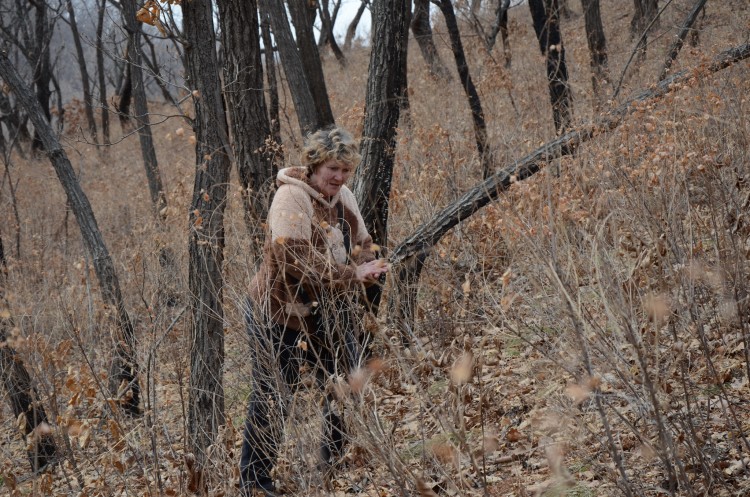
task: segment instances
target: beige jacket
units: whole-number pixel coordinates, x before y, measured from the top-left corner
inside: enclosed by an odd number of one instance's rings
[[[352,192],[345,185],[334,198],[327,199],[310,185],[304,167],[291,167],[279,171],[277,178],[277,189],[269,211],[268,228],[262,263],[251,284],[250,297],[258,308],[277,323],[296,330],[313,330],[316,325],[311,310],[320,300],[345,293],[361,291],[362,284],[356,280],[356,266],[375,259],[371,240]],[[343,207],[343,221],[349,225],[351,256],[347,257],[343,232],[339,223],[339,202]]]

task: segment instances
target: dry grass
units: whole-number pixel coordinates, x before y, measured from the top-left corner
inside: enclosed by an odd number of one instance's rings
[[[404,351],[384,315],[368,326],[376,332],[375,352],[383,362],[363,371],[354,394],[341,397],[351,428],[352,442],[347,464],[326,489],[314,469],[319,427],[319,395],[305,391],[297,396],[276,476],[286,490],[297,495],[360,493],[374,495],[614,495],[628,490],[634,495],[666,495],[671,466],[677,495],[744,495],[750,491],[747,341],[748,335],[748,165],[750,161],[750,73],[745,62],[713,76],[700,76],[666,98],[643,107],[614,132],[598,138],[510,191],[447,235],[429,258],[420,283],[416,333],[420,343]],[[32,374],[61,445],[70,449],[65,461],[51,473],[29,479],[24,447],[6,401],[0,405],[0,490],[16,495],[76,495],[84,483],[86,495],[184,495],[190,485],[185,450],[189,312],[184,312],[187,266],[187,220],[194,170],[191,132],[184,120],[173,116],[153,128],[169,209],[166,227],[154,223],[136,136],[130,135],[101,152],[68,133],[65,144],[116,264],[129,311],[135,319],[150,415],[137,421],[107,417],[102,386],[112,350],[111,326],[74,220],[48,162],[12,156],[2,188],[2,238],[9,261],[7,300],[16,325],[11,342]],[[409,58],[411,125],[399,130],[389,238],[393,245],[480,179],[468,107],[458,81],[442,84],[431,80],[415,46]],[[500,166],[534,149],[553,135],[543,66],[526,8],[511,10],[513,68],[508,72],[493,62],[464,26],[465,43]],[[232,188],[227,212],[225,393],[228,424],[210,455],[211,495],[235,495],[241,430],[250,384],[247,340],[239,310],[254,267],[242,218],[238,186]],[[750,11],[743,0],[710,4],[698,48],[684,47],[675,70],[699,65],[718,51],[748,41]],[[330,56],[324,61],[331,103],[340,124],[360,133],[368,61],[365,49],[356,49],[344,70]],[[593,118],[587,53],[581,15],[563,23],[578,122]],[[674,30],[691,2],[684,0],[667,9],[645,63],[633,69],[623,93],[652,84]],[[604,1],[602,6],[613,80],[617,80],[632,48],[627,33],[631,5]],[[300,139],[288,95],[282,127],[289,161],[295,162]],[[163,245],[176,253],[179,272],[164,275],[157,258]],[[454,67],[440,20],[434,30],[444,63]],[[20,226],[16,225],[8,184],[15,184]],[[176,295],[177,306],[166,306],[164,292]],[[154,104],[155,112],[173,113]]]

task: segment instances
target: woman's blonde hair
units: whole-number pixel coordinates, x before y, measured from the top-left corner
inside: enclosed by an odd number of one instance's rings
[[[319,130],[307,136],[302,153],[302,162],[311,174],[316,167],[332,159],[356,167],[362,158],[358,152],[359,144],[348,131],[334,125]]]

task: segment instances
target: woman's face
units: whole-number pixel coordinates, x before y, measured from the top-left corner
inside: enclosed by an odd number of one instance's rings
[[[317,190],[328,197],[332,197],[339,193],[342,186],[346,183],[354,169],[352,165],[331,159],[317,166],[310,177],[310,184]]]

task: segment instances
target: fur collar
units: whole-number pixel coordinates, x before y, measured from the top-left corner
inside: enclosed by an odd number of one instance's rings
[[[309,182],[307,175],[307,168],[303,167],[289,167],[280,170],[277,175],[277,187],[285,184],[294,185],[299,187],[324,206],[330,209],[334,207],[339,201],[341,193],[339,192],[329,200],[320,192],[315,189]]]

